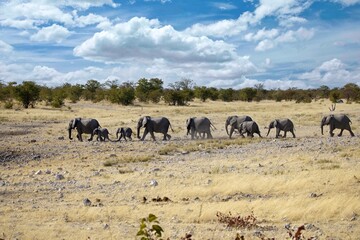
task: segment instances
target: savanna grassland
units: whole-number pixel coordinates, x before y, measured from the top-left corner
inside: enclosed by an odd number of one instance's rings
[[[320,121],[322,116],[329,113],[330,102],[321,100],[310,104],[289,102],[274,102],[266,101],[258,103],[232,102],[193,102],[188,106],[181,107],[162,104],[144,104],[126,107],[103,102],[94,104],[89,102],[69,103],[61,110],[37,104],[35,109],[0,110],[0,239],[134,239],[139,228],[139,220],[151,213],[155,214],[164,230],[164,238],[179,239],[190,232],[194,239],[235,239],[236,233],[244,235],[246,239],[259,239],[263,237],[282,239],[290,238],[284,225],[290,224],[291,228],[305,224],[304,237],[320,239],[360,239],[360,104],[338,104],[334,112],[347,114],[352,121],[353,137],[345,130],[342,137],[329,137],[327,125],[324,129],[324,136],[320,132]],[[69,140],[66,128],[69,120],[75,117],[93,117],[110,130],[113,140],[116,128],[124,126],[135,128],[138,117],[146,115],[168,117],[174,130],[171,141],[162,142],[159,133],[155,143],[149,137],[143,143],[134,136],[134,141],[105,142]],[[271,131],[269,137],[242,138],[235,134],[235,139],[228,139],[224,127],[226,116],[235,115],[250,115],[260,125],[263,137],[267,131],[264,127],[274,118],[285,117],[292,119],[295,125],[297,138],[275,139],[275,129]],[[191,140],[186,134],[185,120],[191,116],[208,116],[216,127],[213,140]],[[246,216],[253,214],[257,220],[257,227],[249,229],[228,228],[217,220],[217,212],[228,214]],[[85,206],[83,201],[87,197],[91,202],[91,206]],[[155,180],[159,185],[152,185]]]

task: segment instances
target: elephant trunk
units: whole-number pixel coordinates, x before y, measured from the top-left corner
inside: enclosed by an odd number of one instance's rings
[[[71,128],[68,129],[69,135],[69,139],[72,140],[73,138],[71,136]]]
[[[323,136],[323,128],[324,124],[322,122],[321,124],[321,133]]]
[[[229,123],[227,122],[226,121],[225,126],[226,132],[229,137],[228,127]]]
[[[268,131],[266,136],[268,136],[270,132],[271,128],[269,126]]]
[[[137,129],[137,138],[140,139],[140,131],[141,125],[138,124]]]

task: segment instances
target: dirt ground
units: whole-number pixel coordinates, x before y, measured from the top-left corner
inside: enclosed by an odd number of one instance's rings
[[[33,109],[8,110],[0,109],[0,213],[0,239],[135,239],[141,219],[151,213],[156,215],[164,231],[164,239],[179,239],[190,232],[194,239],[235,239],[237,233],[248,239],[289,239],[288,229],[295,230],[302,225],[306,225],[303,234],[306,238],[323,239],[360,239],[360,104],[338,104],[336,113],[346,113],[352,119],[352,128],[356,136],[352,138],[346,130],[341,137],[329,137],[327,125],[324,129],[325,134],[321,136],[319,124],[322,116],[329,113],[327,100],[308,104],[298,104],[291,102],[230,103],[216,102],[195,102],[183,107],[147,104],[126,107],[104,103],[78,102],[58,110],[41,105]],[[133,141],[105,142],[69,140],[66,128],[69,120],[75,117],[92,117],[98,119],[101,125],[109,129],[114,140],[116,127],[129,126],[135,131],[137,119],[144,115],[169,117],[174,130],[171,141],[161,141],[162,136],[156,133],[157,141],[153,142],[149,135],[143,143],[133,136]],[[265,127],[273,118],[288,117],[294,121],[297,138],[275,139],[275,129],[267,137],[243,138],[236,134],[234,139],[228,139],[224,128],[225,118],[234,114],[251,116],[261,127],[262,135],[267,136]],[[214,139],[192,140],[186,135],[185,120],[191,116],[208,116],[217,128],[213,133]],[[249,229],[230,227],[218,221],[217,212],[245,217],[253,214],[256,218],[256,225]]]

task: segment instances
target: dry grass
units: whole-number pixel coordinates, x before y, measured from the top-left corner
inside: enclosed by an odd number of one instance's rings
[[[288,223],[297,224],[311,223],[322,231],[321,239],[326,238],[356,239],[360,234],[360,168],[359,137],[350,138],[346,131],[342,138],[321,136],[319,126],[321,117],[328,112],[329,101],[320,101],[309,104],[298,104],[291,102],[230,103],[216,102],[201,103],[197,101],[186,107],[146,104],[126,107],[104,103],[93,104],[88,102],[67,105],[71,107],[57,110],[45,107],[23,110],[0,110],[0,117],[3,127],[0,131],[0,158],[13,160],[2,163],[0,175],[0,238],[11,239],[87,239],[134,239],[140,218],[152,213],[158,216],[167,237],[178,239],[186,232],[192,232],[195,239],[234,239],[237,230],[225,230],[224,225],[217,222],[216,212],[239,214],[243,216],[253,213],[259,219],[278,229],[264,234],[284,240],[287,236],[283,226]],[[152,142],[149,135],[145,143],[137,140],[119,143],[103,142],[80,142],[67,140],[67,122],[74,117],[95,117],[114,134],[117,127],[124,126],[135,128],[137,120],[142,115],[168,116],[174,129],[171,142]],[[224,127],[226,117],[233,114],[251,116],[260,126],[263,135],[267,135],[264,128],[273,118],[288,117],[295,123],[297,139],[274,139],[275,129],[270,133],[269,138],[242,138],[228,139]],[[213,133],[214,139],[192,141],[186,135],[185,120],[192,116],[208,116],[217,128]],[[355,134],[359,136],[360,118],[360,106],[356,104],[339,104],[336,111],[349,114]],[[171,202],[154,202],[150,200],[157,197],[168,197]],[[81,201],[88,197],[94,205],[86,208]],[[245,239],[253,239],[252,231],[244,231]],[[65,176],[64,180],[55,180],[57,172]],[[150,180],[156,180],[160,185],[151,187]],[[43,174],[35,175],[37,170],[42,170]],[[111,226],[104,230],[105,223]],[[44,173],[48,168],[52,174]],[[158,141],[163,137],[156,135]]]

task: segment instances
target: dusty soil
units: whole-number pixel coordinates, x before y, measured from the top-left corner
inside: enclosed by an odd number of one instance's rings
[[[234,239],[238,232],[247,239],[275,238],[284,239],[289,236],[285,225],[295,230],[301,225],[305,225],[304,237],[319,239],[360,239],[360,154],[359,121],[354,113],[360,113],[359,106],[355,105],[352,115],[355,137],[350,137],[346,131],[342,137],[320,136],[318,123],[296,124],[297,138],[275,139],[274,129],[268,138],[243,139],[236,135],[235,139],[229,140],[222,125],[227,116],[220,112],[215,116],[217,129],[212,140],[191,140],[185,135],[184,120],[189,115],[176,112],[172,122],[175,129],[170,142],[147,140],[143,142],[137,140],[125,142],[80,142],[68,139],[66,129],[67,122],[75,113],[80,114],[81,110],[64,111],[57,116],[33,117],[37,114],[45,116],[49,110],[27,110],[28,117],[16,112],[13,117],[2,111],[2,127],[0,131],[0,216],[0,239],[134,239],[139,227],[139,219],[153,213],[158,217],[166,238],[179,239],[190,232],[194,239]],[[232,227],[218,221],[217,212],[227,214],[231,212],[232,216],[246,216],[253,214],[257,220],[255,226],[249,229]],[[111,130],[123,123],[133,127],[136,120],[111,121],[115,117],[100,111],[100,116],[107,116],[106,122]],[[265,124],[269,119],[257,118]],[[92,202],[87,205],[83,203],[86,198]],[[140,114],[130,114],[130,119]],[[101,111],[109,110],[100,106]],[[271,115],[265,111],[265,116]]]

